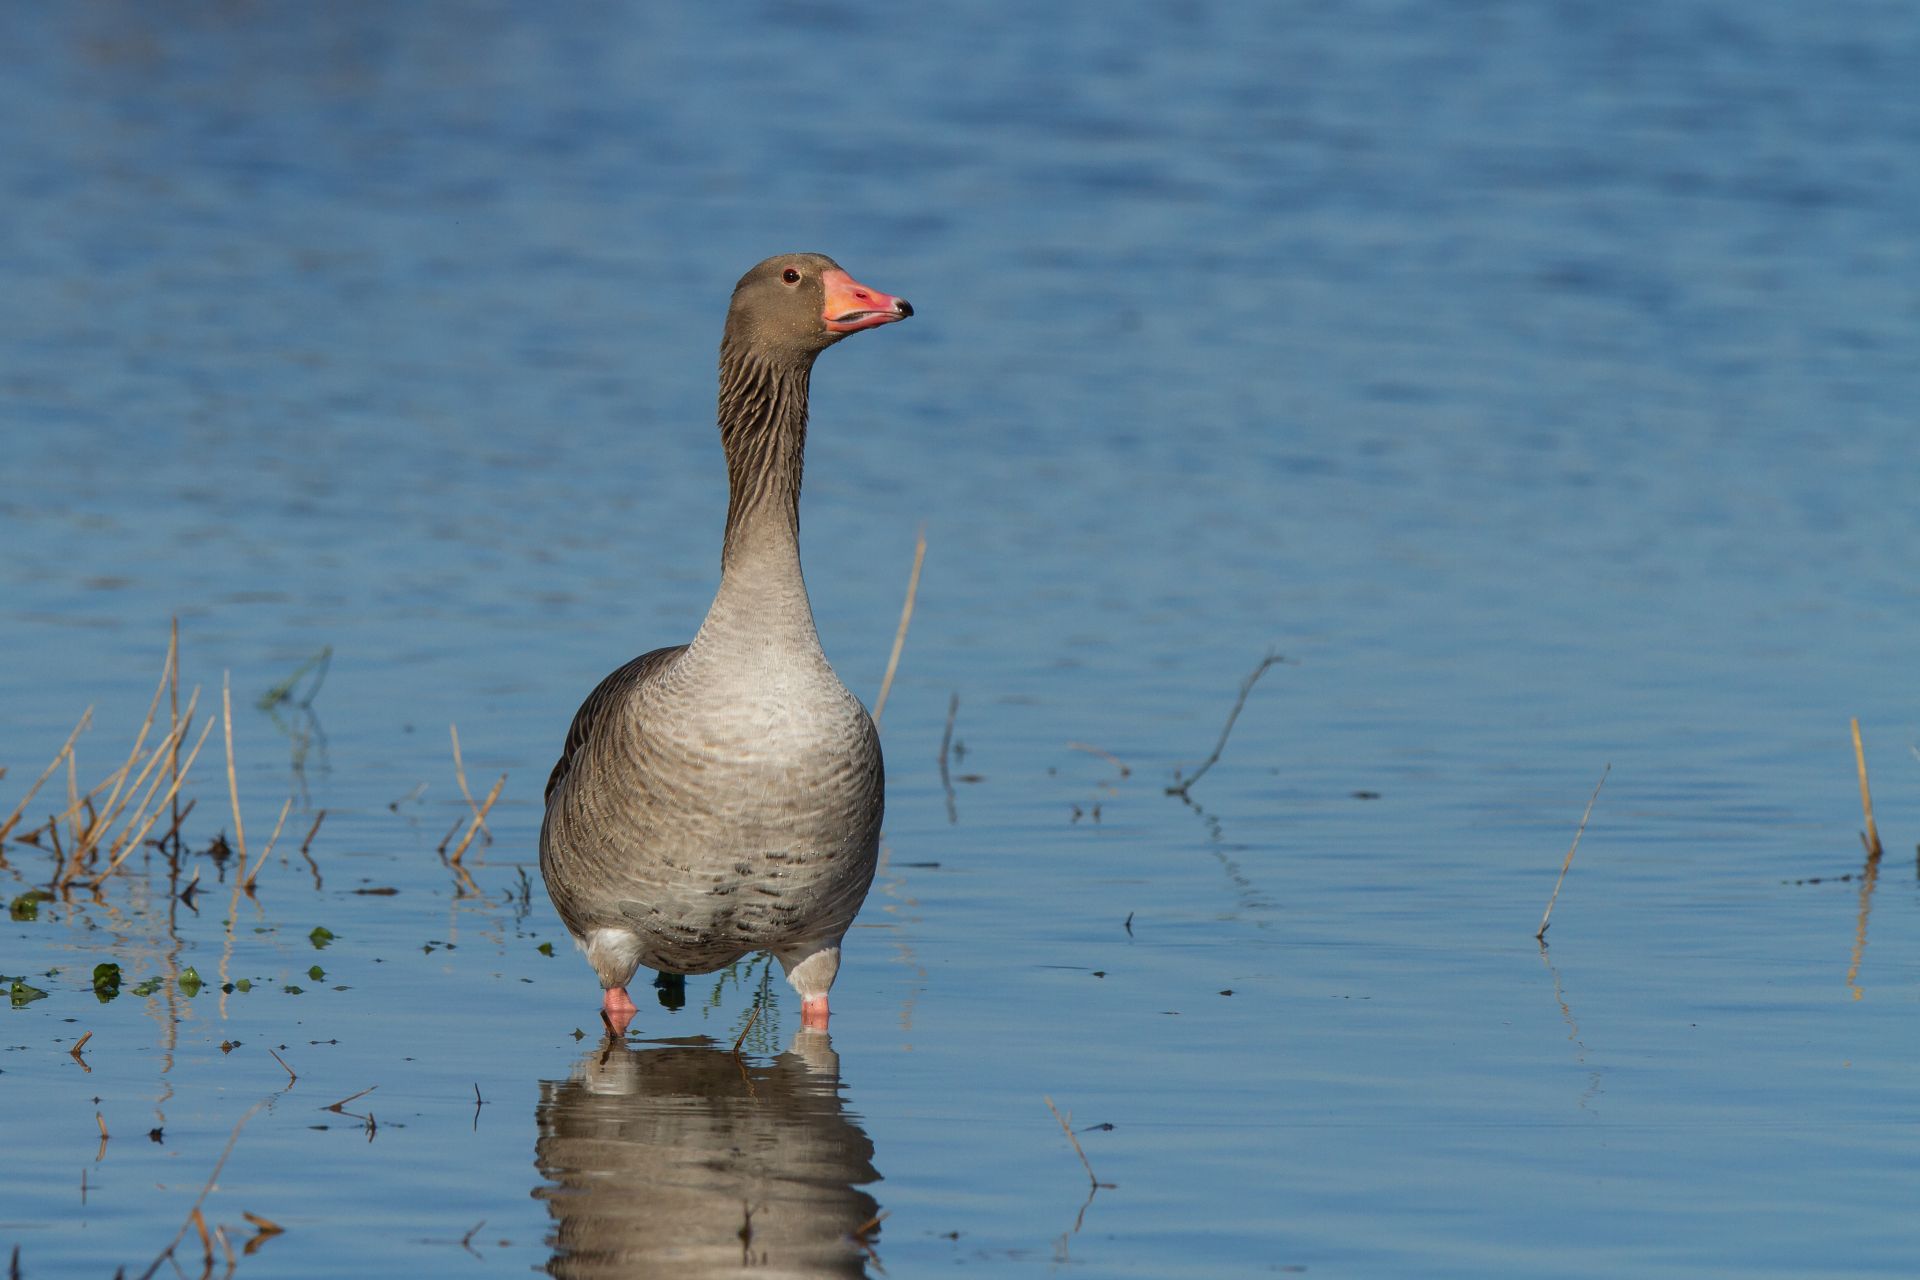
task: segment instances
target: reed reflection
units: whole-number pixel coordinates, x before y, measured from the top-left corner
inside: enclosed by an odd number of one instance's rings
[[[630,1044],[610,1038],[582,1058],[566,1081],[541,1081],[535,1163],[548,1184],[538,1190],[555,1221],[547,1273],[559,1277],[734,1274],[745,1267],[780,1276],[864,1276],[867,1254],[853,1236],[864,1227],[871,1241],[879,1205],[863,1188],[880,1180],[871,1140],[846,1112],[841,1095],[838,1058],[825,1031],[801,1029],[787,1050],[770,1062],[741,1059],[706,1037]]]

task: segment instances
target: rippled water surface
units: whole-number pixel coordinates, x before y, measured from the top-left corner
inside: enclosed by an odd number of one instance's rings
[[[0,822],[91,705],[71,784],[82,793],[127,758],[178,616],[184,685],[206,711],[230,675],[240,820],[254,855],[288,814],[251,897],[237,893],[222,733],[189,773],[183,852],[139,851],[100,887],[40,902],[1,926],[0,1237],[25,1276],[142,1274],[177,1232],[186,1275],[936,1274],[1512,1276],[1913,1275],[1920,949],[1916,373],[1920,20],[1905,5],[1691,2],[1668,5],[569,5],[13,5],[0,18]],[[874,700],[922,525],[926,567],[883,730],[890,774],[884,868],[845,953],[830,1036],[802,1030],[793,994],[757,960],[653,998],[624,1044],[602,1039],[593,980],[550,911],[533,865],[542,784],[578,699],[626,657],[690,637],[714,588],[725,487],[713,421],[713,358],[727,289],[754,260],[814,248],[916,305],[914,320],[839,346],[816,369],[804,549],[824,645],[850,687]],[[8,901],[56,878],[52,836],[18,842],[69,804],[63,763],[3,846]],[[476,801],[506,778],[459,875],[437,853],[465,824],[448,725]],[[1848,718],[1860,717],[1886,859],[1866,863]],[[1243,679],[1272,651],[1219,761],[1184,799],[1166,792],[1213,748]],[[1532,935],[1585,804],[1610,765],[1542,950]]]

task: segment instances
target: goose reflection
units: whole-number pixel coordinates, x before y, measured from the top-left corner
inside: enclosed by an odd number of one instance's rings
[[[823,1030],[803,1029],[772,1063],[746,1061],[703,1037],[630,1044],[611,1038],[579,1061],[566,1081],[541,1081],[535,1163],[549,1185],[537,1189],[555,1220],[548,1274],[559,1277],[711,1276],[751,1269],[760,1276],[863,1277],[866,1255],[852,1236],[878,1214],[877,1200],[860,1188],[879,1181],[871,1139],[844,1111],[837,1056]]]

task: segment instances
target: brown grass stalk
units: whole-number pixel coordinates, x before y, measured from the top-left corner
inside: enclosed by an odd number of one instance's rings
[[[284,802],[282,810],[267,843],[249,875],[247,876],[243,886],[246,893],[252,895],[255,890],[255,884],[260,870],[267,862],[290,811],[293,798],[290,794]]]
[[[1867,770],[1858,718],[1851,718],[1851,732],[1857,767],[1865,825],[1862,841],[1870,858],[1879,859],[1883,852],[1874,817]]]
[[[1603,769],[1603,773],[1590,798],[1569,849],[1563,862],[1563,866],[1543,915],[1539,928],[1536,933],[1536,939],[1544,944],[1544,935],[1548,928],[1552,910],[1565,879],[1597,797],[1610,771],[1610,761]]]
[[[1049,1096],[1043,1096],[1043,1100],[1056,1119],[1082,1163],[1089,1177],[1091,1186],[1096,1189],[1104,1188],[1112,1189],[1114,1184],[1100,1182],[1091,1167],[1090,1162],[1076,1136],[1071,1129],[1069,1119],[1061,1114]]]
[[[923,525],[917,534],[914,558],[902,611],[888,662],[872,714],[876,729],[880,722],[900,660],[915,604],[926,547],[925,529]]]
[[[112,856],[108,865],[89,882],[96,888],[122,864],[133,851],[140,847],[146,836],[171,801],[176,798],[182,785],[190,775],[192,766],[214,726],[214,722],[210,719],[203,727],[203,731],[177,777],[173,779],[166,794],[155,809],[144,820],[144,825],[123,843]],[[183,727],[190,721],[182,721]]]
[[[39,788],[58,768],[71,751],[75,740],[90,724],[93,711],[91,705],[84,713],[68,737],[47,767],[22,797],[15,809],[4,823],[0,823],[0,842],[4,839],[17,823]]]
[[[230,673],[223,671],[223,717],[227,771],[235,830],[235,845],[239,858],[237,877],[245,872],[248,862],[240,802],[238,796],[233,744],[230,687]]]
[[[484,802],[475,812],[473,819],[460,843],[448,857],[450,863],[457,866],[477,832],[484,824],[485,816],[498,798],[508,775],[503,773],[489,792]]]
[[[472,796],[465,774],[459,738],[456,724],[450,722],[450,732],[453,756],[456,769],[456,779],[461,793],[472,812],[478,815],[479,810]],[[488,843],[492,843],[492,834],[482,818],[480,829],[486,836]]]
[[[170,641],[159,681],[150,700],[149,708],[126,760],[114,776],[118,780],[102,808],[108,822],[112,821],[121,792],[140,755],[148,734],[151,730],[161,699],[173,674],[176,660],[175,649]],[[98,839],[100,822],[88,831],[87,843],[91,846]],[[160,755],[157,749],[153,759],[149,761],[149,770]],[[137,792],[140,783],[135,781],[133,789]]]
[[[108,845],[109,856],[114,855],[129,838],[134,829],[142,824],[162,782],[168,780],[168,772],[154,768],[163,755],[177,757],[180,740],[190,728],[195,712],[199,690],[196,689],[190,699],[186,717],[176,721],[160,742],[128,795],[128,801],[145,783],[146,792],[132,812],[120,835]],[[174,777],[180,776],[176,757],[171,771]],[[179,794],[176,788],[168,793],[175,797]],[[160,813],[156,811],[152,816],[156,821]],[[150,829],[152,822],[147,820],[146,824]],[[150,772],[153,779],[147,781]]]

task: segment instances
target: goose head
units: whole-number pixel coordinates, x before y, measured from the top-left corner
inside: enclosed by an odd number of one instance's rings
[[[822,350],[850,334],[896,322],[914,314],[909,302],[861,284],[829,257],[812,253],[789,253],[766,259],[742,276],[733,293],[726,325],[726,345],[747,349],[777,364],[807,365]]]

